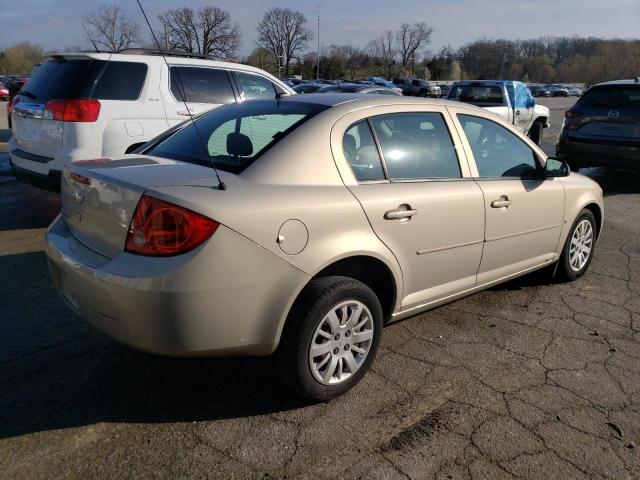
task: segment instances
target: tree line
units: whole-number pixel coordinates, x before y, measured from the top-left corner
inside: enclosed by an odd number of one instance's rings
[[[314,36],[303,13],[292,9],[276,7],[266,11],[256,28],[256,46],[246,58],[237,59],[241,43],[241,31],[228,12],[216,6],[206,6],[195,10],[187,7],[166,10],[158,15],[153,39],[146,34],[139,24],[127,17],[118,5],[104,5],[83,18],[83,28],[87,39],[95,49],[113,51],[134,47],[156,48],[156,38],[163,49],[208,55],[243,62],[263,69],[280,76],[300,75],[304,78],[314,78],[318,70],[320,78],[337,79],[353,79],[379,75],[389,78],[411,75],[432,80],[483,79],[516,79],[531,82],[581,82],[590,83],[619,78],[632,78],[640,73],[640,40],[611,40],[575,37],[544,37],[529,40],[479,39],[457,48],[445,47],[436,52],[429,51],[433,29],[422,21],[401,24],[397,29],[382,32],[363,46],[348,44],[323,46],[319,55],[309,48]],[[38,45],[23,43],[6,50],[0,57],[0,72],[24,73],[44,54]]]

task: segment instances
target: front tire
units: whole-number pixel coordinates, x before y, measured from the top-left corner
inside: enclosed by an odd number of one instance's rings
[[[560,280],[571,281],[575,280],[582,276],[588,269],[593,257],[597,237],[596,222],[593,213],[587,209],[583,209],[578,216],[572,226],[566,241],[558,264],[557,275]]]
[[[535,121],[529,131],[529,137],[535,144],[539,146],[541,142],[543,129],[544,127],[543,123],[539,121]]]
[[[276,362],[279,372],[285,383],[301,395],[311,399],[324,401],[340,396],[358,383],[368,370],[378,350],[383,326],[383,317],[380,303],[374,292],[366,284],[348,277],[333,276],[315,279],[307,286],[292,308],[276,356]]]

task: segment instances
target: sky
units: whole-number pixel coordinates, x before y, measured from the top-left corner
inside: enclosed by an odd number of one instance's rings
[[[365,1],[341,0],[141,0],[153,24],[161,11],[182,6],[188,6],[195,9],[205,5],[215,5],[228,11],[233,21],[239,24],[242,32],[241,57],[246,55],[255,47],[255,27],[267,9],[276,6],[297,9],[305,14],[315,35],[317,8],[320,13],[320,45],[351,43],[363,47],[368,41],[387,30],[394,30],[403,22],[423,21],[433,28],[432,42],[427,49],[434,52],[446,45],[457,47],[481,37],[494,38],[521,39],[560,35],[594,36],[605,38],[640,38],[640,0],[369,0]],[[38,43],[46,50],[63,49],[67,47],[90,47],[82,29],[82,17],[106,2],[99,0],[0,0],[0,51],[17,42],[28,41]],[[144,27],[144,22],[135,0],[112,0],[107,2],[120,5],[131,19],[136,19]],[[316,39],[309,44],[309,50],[315,50]]]

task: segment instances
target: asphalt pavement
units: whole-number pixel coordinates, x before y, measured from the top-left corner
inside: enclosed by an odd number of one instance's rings
[[[593,169],[585,172],[601,184],[605,193],[605,225],[589,272],[575,283],[552,283],[545,274],[534,274],[388,326],[371,372],[349,394],[328,403],[311,404],[292,395],[279,381],[268,358],[171,359],[141,353],[117,344],[89,326],[65,307],[52,288],[42,247],[44,230],[60,208],[57,194],[36,189],[11,177],[6,154],[0,154],[0,325],[0,477],[10,479],[61,478],[342,478],[545,479],[599,478],[640,479],[640,174]],[[552,127],[544,137],[546,151],[552,151],[562,115],[572,100],[550,99],[541,101],[552,106]]]

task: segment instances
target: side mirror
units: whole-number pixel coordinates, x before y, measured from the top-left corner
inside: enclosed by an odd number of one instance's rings
[[[563,161],[553,157],[548,157],[545,164],[544,170],[544,174],[545,178],[565,177],[570,174],[570,169],[567,163]]]

